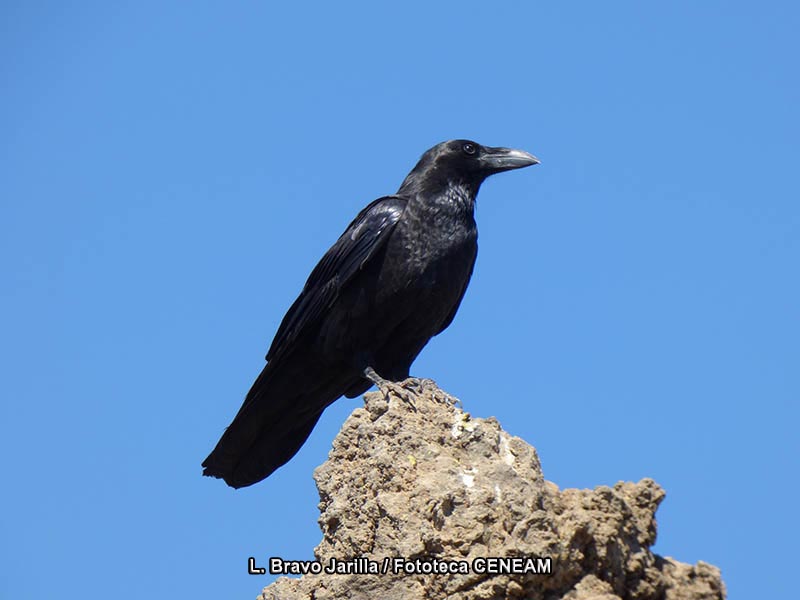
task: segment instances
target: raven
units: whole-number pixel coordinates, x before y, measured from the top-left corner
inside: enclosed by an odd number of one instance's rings
[[[425,153],[394,195],[378,198],[363,209],[314,268],[299,296],[287,312],[266,355],[267,364],[253,384],[241,408],[203,465],[203,475],[221,478],[231,487],[240,488],[262,481],[299,451],[325,408],[343,395],[352,398],[365,392],[373,383],[386,393],[400,382],[412,385],[409,373],[411,364],[429,340],[451,324],[471,277],[477,252],[477,230],[473,211],[480,184],[491,174],[538,164],[538,158],[519,150],[483,146],[470,140],[453,140],[438,144]]]

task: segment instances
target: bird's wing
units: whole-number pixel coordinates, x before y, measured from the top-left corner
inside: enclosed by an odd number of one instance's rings
[[[457,300],[453,306],[449,314],[445,319],[434,335],[438,335],[448,327],[452,322],[463,299],[474,269],[476,254],[477,256],[477,247],[475,247],[470,259],[471,261],[471,266],[468,274],[464,281]]]
[[[336,242],[326,253],[311,273],[300,295],[285,316],[266,355],[266,360],[271,360],[286,350],[303,331],[317,323],[321,316],[337,297],[342,286],[358,273],[375,253],[384,246],[394,227],[400,219],[405,209],[407,199],[397,196],[387,196],[374,201],[362,210]]]

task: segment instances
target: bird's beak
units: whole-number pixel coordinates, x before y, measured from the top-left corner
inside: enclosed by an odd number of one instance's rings
[[[485,152],[481,155],[479,160],[485,165],[486,169],[494,173],[509,170],[521,168],[541,163],[536,157],[526,152],[521,150],[498,147],[485,147]]]

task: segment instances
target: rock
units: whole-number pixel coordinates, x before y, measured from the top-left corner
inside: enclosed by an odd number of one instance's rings
[[[495,418],[473,419],[429,380],[410,402],[392,395],[388,400],[378,392],[365,395],[365,407],[353,411],[335,440],[328,460],[314,472],[320,496],[320,525],[324,537],[314,552],[322,567],[359,568],[362,572],[308,574],[299,579],[281,578],[263,590],[260,599],[355,599],[414,600],[450,598],[456,600],[525,599],[606,600],[712,600],[726,597],[719,570],[703,562],[691,566],[655,555],[649,550],[656,538],[655,512],[665,493],[652,479],[599,487],[592,490],[561,489],[545,480],[535,448],[504,431]],[[487,557],[505,559],[493,563]],[[369,568],[386,572],[368,573]]]

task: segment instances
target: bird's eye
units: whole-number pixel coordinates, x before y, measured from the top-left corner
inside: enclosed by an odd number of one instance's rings
[[[476,152],[476,147],[474,144],[470,143],[465,143],[462,147],[462,149],[466,155],[474,155]]]

